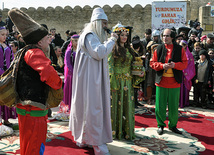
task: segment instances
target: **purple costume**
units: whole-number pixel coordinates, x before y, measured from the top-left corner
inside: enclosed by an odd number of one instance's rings
[[[64,98],[63,100],[66,105],[69,105],[69,109],[70,111],[71,104],[72,88],[72,82],[74,62],[76,53],[77,52],[73,51],[72,44],[72,39],[66,50],[65,54],[64,65],[65,65],[64,68]],[[79,38],[79,35],[73,35],[71,38],[71,39],[74,38]]]
[[[13,55],[11,50],[8,46],[3,49],[3,46],[0,46],[0,75],[2,75],[5,71],[8,67],[9,69],[10,64],[13,59]],[[15,108],[16,107],[10,108],[6,106],[0,106],[0,110],[1,118],[5,120],[6,121],[10,118],[14,118],[14,120],[17,116]],[[0,29],[1,31],[1,27]]]
[[[189,93],[191,89],[192,83],[192,79],[195,75],[195,69],[194,60],[193,56],[189,50],[188,45],[188,43],[184,40],[180,41],[183,42],[187,45],[186,52],[185,50],[188,62],[188,64],[187,68],[183,70],[183,79],[181,85],[180,92],[180,96],[179,107],[184,108],[182,107],[189,106]]]

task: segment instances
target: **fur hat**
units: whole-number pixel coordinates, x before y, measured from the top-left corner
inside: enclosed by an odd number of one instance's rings
[[[9,11],[8,14],[12,21],[14,23],[21,34],[26,44],[36,44],[44,37],[48,34],[48,33],[47,29],[42,26],[36,22],[30,17],[25,13],[22,11],[18,9],[13,9]]]
[[[92,13],[91,19],[91,23],[92,22],[99,19],[103,19],[108,21],[107,15],[105,13],[103,9],[98,7],[99,8],[95,8]]]

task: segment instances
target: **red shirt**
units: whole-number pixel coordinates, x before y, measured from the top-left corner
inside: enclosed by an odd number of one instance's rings
[[[45,55],[42,50],[38,49],[29,49],[25,54],[24,59],[27,64],[28,65],[33,69],[38,72],[40,76],[40,80],[43,82],[44,82],[51,87],[56,90],[61,88],[62,86],[62,81],[60,77],[58,75],[55,69],[51,66],[51,62]]]
[[[174,77],[166,77],[162,76],[160,83],[155,83],[156,86],[167,88],[176,88],[180,87],[180,84],[176,81]],[[151,68],[157,71],[163,70],[163,64],[165,63],[159,62],[158,63],[157,50],[155,50],[153,54],[153,56],[151,60],[150,59],[150,64]],[[178,70],[182,70],[186,68],[188,64],[188,61],[185,52],[186,51],[182,48],[181,62],[175,62],[174,61],[175,65],[174,69]],[[166,64],[171,57],[172,52],[173,48],[173,44],[165,44],[165,46],[167,50],[166,59],[165,57],[165,62]]]
[[[42,50],[38,49],[29,49],[25,54],[24,59],[27,64],[28,65],[33,69],[39,73],[41,82],[44,82],[51,87],[56,90],[61,88],[62,86],[62,81],[60,77],[58,75],[55,69],[51,66],[51,62],[45,55]],[[28,105],[17,104],[17,108],[24,109],[28,111],[35,110],[44,110],[34,106]]]

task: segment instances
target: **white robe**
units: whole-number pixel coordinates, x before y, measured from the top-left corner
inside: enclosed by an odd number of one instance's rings
[[[112,142],[112,134],[110,105],[110,90],[109,71],[107,58],[109,53],[112,51],[115,42],[111,39],[106,42],[102,44],[95,33],[91,32],[92,33],[82,34],[79,38],[75,60],[73,75],[72,95],[72,99],[69,126],[72,132],[73,137],[76,142],[83,143],[91,145],[101,145],[107,143]]]

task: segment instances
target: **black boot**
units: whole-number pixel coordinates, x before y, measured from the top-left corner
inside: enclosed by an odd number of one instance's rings
[[[160,135],[162,135],[164,130],[163,131],[164,127],[163,126],[159,126],[161,127],[158,127],[157,133]]]
[[[48,117],[52,117],[52,110],[50,109],[48,109]]]
[[[182,134],[182,132],[180,131],[175,127],[171,128],[168,129],[175,133],[180,134]]]

